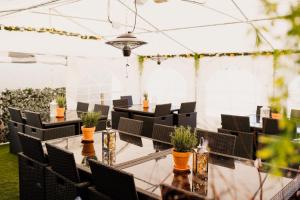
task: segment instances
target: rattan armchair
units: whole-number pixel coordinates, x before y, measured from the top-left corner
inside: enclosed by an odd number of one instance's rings
[[[45,128],[42,123],[41,119],[40,114],[35,112],[26,111],[24,112],[25,114],[27,123],[25,126],[25,133],[33,137],[39,138],[41,141],[47,140],[65,137],[74,135],[75,133],[75,126],[73,125],[69,125],[51,128]]]
[[[88,112],[89,103],[81,102],[77,102],[77,106],[76,111],[81,112]]]
[[[8,128],[9,132],[8,137],[10,143],[9,144],[10,153],[12,153],[16,154],[23,151],[19,140],[18,133],[19,132],[24,133],[25,125],[24,126],[25,120],[23,120],[20,109],[10,107],[8,108],[10,115],[10,119],[8,122]]]
[[[81,198],[83,200],[88,199],[88,194],[87,189],[90,185],[90,182],[81,181],[76,165],[75,160],[73,153],[69,152],[50,144],[46,143],[46,147],[47,149],[50,167],[46,167],[46,198],[49,200],[61,200]]]
[[[93,197],[98,197],[95,199],[101,199],[101,197],[106,197],[102,199],[108,199],[117,200],[121,199],[132,200],[139,200],[138,195],[136,189],[133,175],[127,173],[116,169],[106,165],[100,163],[94,160],[90,160],[90,167],[92,172],[93,182],[95,187],[89,189],[89,194],[93,194]]]
[[[128,133],[136,135],[141,135],[143,125],[143,121],[136,120],[127,118],[121,117],[118,125],[118,129],[121,133],[122,132]]]
[[[256,145],[256,141],[255,137],[256,137],[255,133],[251,133],[238,131],[235,131],[223,129],[218,129],[219,134],[220,133],[224,133],[234,135],[236,136],[236,143],[234,153],[235,156],[241,157],[249,159],[254,159],[255,157],[254,153],[254,148]]]
[[[128,106],[132,106],[133,104],[132,96],[122,96],[119,98],[123,99],[127,99],[128,101]]]
[[[133,115],[133,118],[137,120],[143,121],[143,128],[142,135],[147,137],[152,138],[153,126],[155,124],[161,124],[171,126],[173,125],[173,116],[174,115],[170,114],[171,110],[171,104],[163,104],[159,105],[156,105],[154,116],[135,115]]]
[[[48,163],[43,151],[42,144],[40,140],[30,136],[20,133],[18,135],[20,142],[22,146],[23,152],[18,154],[19,170],[19,191],[21,200],[41,200],[46,199],[45,194],[45,170],[48,165]]]
[[[200,140],[201,136],[202,137],[207,140],[208,140],[208,146],[211,151],[224,154],[230,155],[234,155],[235,148],[236,142],[236,136],[228,134],[222,133],[218,133],[204,130],[198,129],[196,129],[197,138]]]

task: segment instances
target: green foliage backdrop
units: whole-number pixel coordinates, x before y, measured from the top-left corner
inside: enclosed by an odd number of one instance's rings
[[[7,123],[10,117],[8,110],[8,106],[16,107],[22,110],[28,110],[45,113],[49,111],[49,103],[59,95],[65,95],[65,88],[53,88],[55,89],[50,88],[38,89],[27,88],[23,89],[9,90],[7,89],[2,92],[0,96],[0,109],[1,119],[4,123],[4,129],[1,130],[0,135],[0,142],[7,142],[7,134],[8,132]]]

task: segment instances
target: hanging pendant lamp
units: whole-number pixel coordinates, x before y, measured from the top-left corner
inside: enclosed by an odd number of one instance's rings
[[[137,38],[132,32],[128,32],[128,33],[123,34],[117,37],[116,39],[106,42],[106,44],[110,45],[114,47],[122,50],[123,52],[123,56],[128,57],[130,56],[131,52],[131,50],[141,46],[142,45],[146,44],[148,43],[138,39]]]
[[[110,45],[123,51],[123,56],[125,57],[129,57],[131,54],[131,50],[139,47],[148,43],[138,39],[133,33],[135,29],[136,25],[137,11],[137,0],[135,0],[135,20],[134,24],[133,29],[132,31],[124,34],[119,35],[117,38],[110,41],[106,42],[106,44]]]

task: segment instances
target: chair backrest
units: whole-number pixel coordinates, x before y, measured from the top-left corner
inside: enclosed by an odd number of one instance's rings
[[[235,146],[236,142],[236,136],[228,134],[223,133],[219,133],[207,131],[206,130],[196,129],[197,138],[200,140],[201,136],[202,137],[207,140],[208,140],[208,147],[209,147],[211,151],[224,154],[230,155],[234,155]]]
[[[89,103],[79,102],[77,102],[77,106],[76,111],[83,112],[88,112]]]
[[[196,106],[196,102],[184,102],[186,103],[181,103],[180,110],[179,108],[179,113],[191,113],[195,111]]]
[[[277,119],[267,118],[263,118],[263,133],[267,134],[278,135],[280,132],[279,125],[279,121]]]
[[[46,161],[42,145],[41,140],[22,133],[18,133],[18,135],[22,148],[24,156],[25,155],[37,161],[42,163],[46,163]]]
[[[169,143],[171,142],[171,132],[172,134],[175,130],[175,127],[171,126],[169,126],[158,124],[154,124],[153,128],[152,137],[154,139]]]
[[[199,200],[205,200],[205,197],[201,196],[196,193],[195,193],[182,189],[172,186],[166,184],[162,184],[160,185],[161,191],[162,200]]]
[[[30,126],[41,128],[43,128],[42,122],[41,118],[40,113],[28,111],[24,111],[24,112],[26,119],[26,124]]]
[[[300,110],[292,109],[291,110],[290,118],[293,119],[298,119],[299,121],[300,117]]]
[[[169,115],[171,111],[171,104],[159,104],[161,105],[156,105],[155,111],[155,115],[156,117]]]
[[[118,129],[120,132],[124,132],[133,134],[137,135],[141,135],[142,130],[143,126],[143,121],[136,120],[127,118],[121,117],[119,121],[118,128]]]
[[[134,105],[133,104],[132,96],[121,96],[121,99],[127,99],[128,101],[128,105],[130,106]]]
[[[96,190],[108,196],[112,199],[123,199],[138,200],[137,192],[136,191],[134,179],[133,175],[127,173],[122,171],[120,171],[111,167],[100,163],[94,160],[90,160],[89,162]]]
[[[47,153],[48,151],[48,157],[50,165],[54,171],[67,178],[74,182],[79,183],[80,181],[79,174],[76,165],[75,161],[74,154],[51,144],[46,143]]]
[[[109,108],[109,106],[105,105],[95,104],[94,107],[94,112],[101,112],[101,115],[108,116]]]
[[[236,143],[234,153],[235,156],[241,157],[249,159],[253,159],[254,157],[254,153],[255,137],[255,133],[246,132],[236,131],[224,129],[218,129],[219,134],[220,133],[224,133],[234,135],[236,136]]]
[[[128,99],[120,99],[116,100],[113,100],[113,106],[116,107],[128,107]]]
[[[237,131],[248,132],[250,132],[250,118],[246,116],[239,116],[231,115],[221,114],[222,128],[225,129]]]
[[[10,115],[11,120],[16,122],[23,123],[23,121],[20,109],[15,108],[11,107],[8,107],[8,108]]]

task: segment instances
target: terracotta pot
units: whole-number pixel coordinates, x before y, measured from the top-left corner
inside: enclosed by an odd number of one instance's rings
[[[272,113],[271,115],[272,119],[281,119],[282,118],[282,114],[278,113]]]
[[[63,118],[64,116],[65,108],[63,108],[57,107],[56,110],[56,117],[59,118]]]
[[[173,154],[173,158],[175,166],[174,165],[175,169],[180,170],[188,170],[189,168],[188,164],[191,153],[192,152],[176,152],[174,149],[172,153]]]
[[[82,126],[81,128],[82,132],[82,136],[83,136],[82,140],[85,141],[93,141],[93,138],[96,127],[88,128],[86,128]]]
[[[144,108],[148,108],[149,106],[149,101],[148,100],[144,100],[143,102],[143,106]]]

